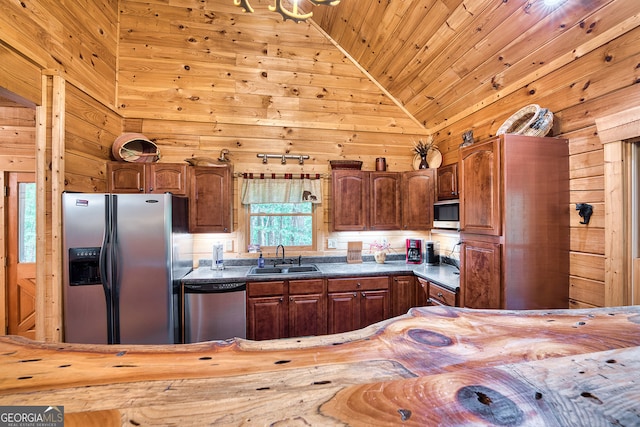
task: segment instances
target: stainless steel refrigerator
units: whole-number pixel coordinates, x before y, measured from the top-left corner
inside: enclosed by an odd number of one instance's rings
[[[188,232],[188,200],[168,194],[129,194],[63,193],[64,299],[64,341],[74,343],[171,344],[180,342],[179,311],[179,295],[180,281],[193,267],[192,237]]]

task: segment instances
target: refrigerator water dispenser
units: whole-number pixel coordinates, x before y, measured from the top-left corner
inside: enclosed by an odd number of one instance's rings
[[[88,247],[84,248],[69,248],[69,281],[71,286],[88,285],[97,285],[101,284],[99,265],[100,247]]]

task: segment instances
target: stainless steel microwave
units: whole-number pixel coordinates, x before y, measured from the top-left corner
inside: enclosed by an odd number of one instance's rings
[[[455,200],[450,200],[435,202],[434,205],[433,227],[441,229],[453,229],[458,230],[460,229],[459,210],[459,199],[453,199]]]

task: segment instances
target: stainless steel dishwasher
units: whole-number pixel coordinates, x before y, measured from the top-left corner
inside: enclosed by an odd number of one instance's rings
[[[246,339],[246,283],[242,282],[229,283],[184,284],[184,343],[191,343],[214,340],[223,340],[237,337]]]

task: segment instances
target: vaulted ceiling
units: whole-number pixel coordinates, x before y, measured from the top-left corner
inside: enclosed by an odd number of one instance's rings
[[[312,20],[376,81],[390,93],[409,113],[430,130],[439,129],[456,116],[477,110],[525,86],[543,71],[548,72],[550,67],[559,67],[580,56],[580,45],[590,42],[606,29],[607,19],[602,10],[612,0],[561,0],[556,6],[549,6],[542,0],[382,0],[370,1],[343,0],[335,7],[322,6],[305,7],[313,12]]]

